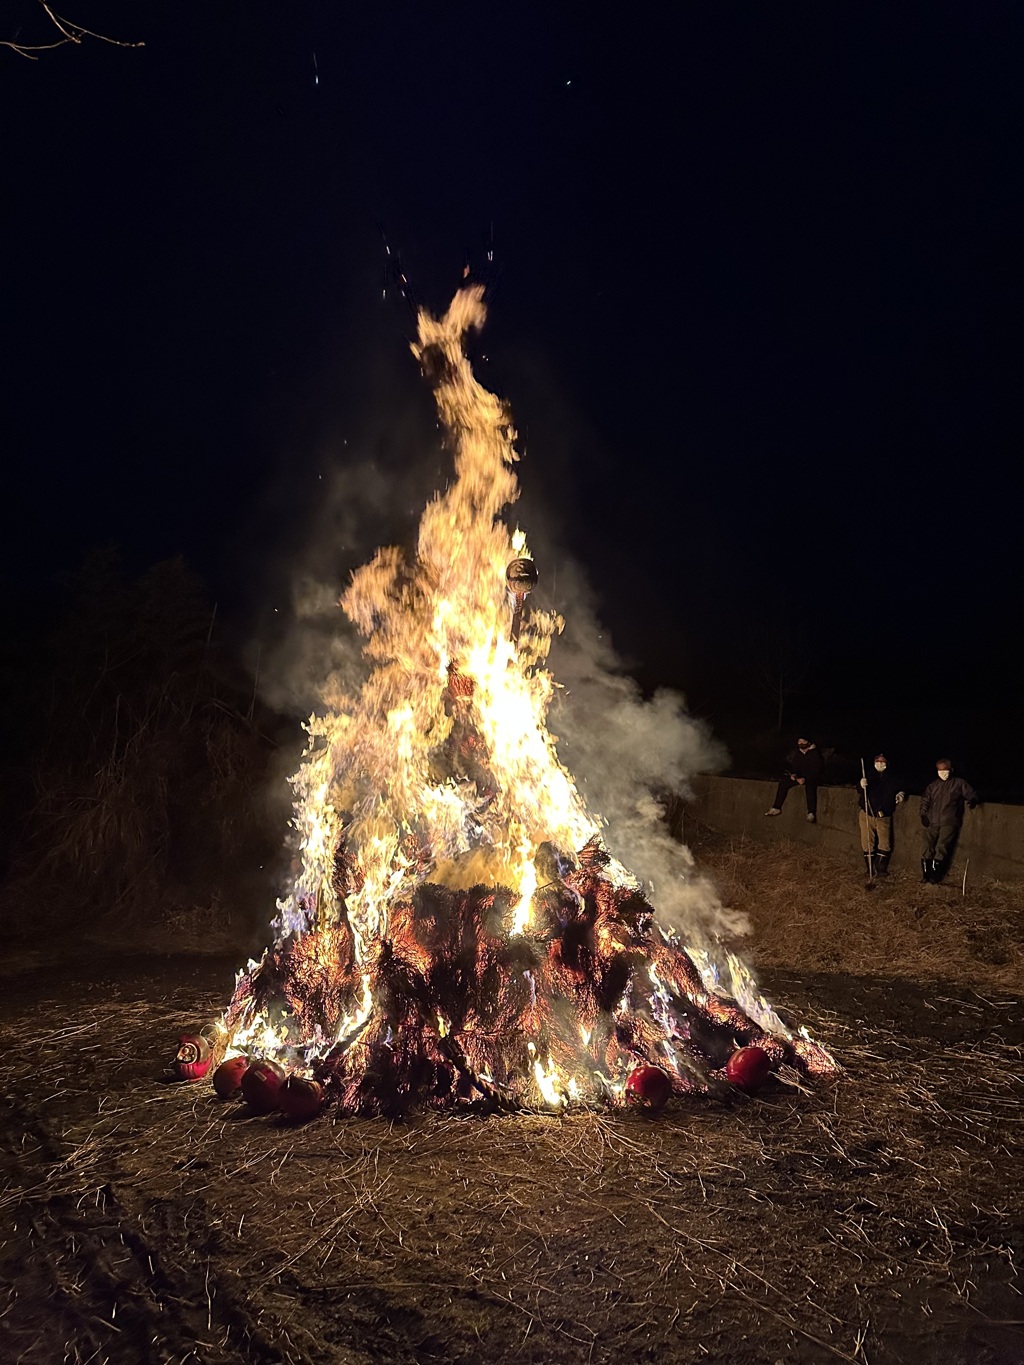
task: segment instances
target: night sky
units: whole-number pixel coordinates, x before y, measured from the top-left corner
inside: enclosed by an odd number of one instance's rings
[[[582,564],[617,648],[643,687],[678,686],[741,757],[772,732],[775,705],[758,676],[784,646],[801,676],[783,739],[807,729],[847,756],[887,747],[918,790],[944,750],[989,793],[1024,793],[1020,606],[1021,288],[1024,12],[1016,4],[686,4],[675,13],[589,6],[68,3],[68,17],[144,49],[83,42],[28,61],[0,49],[2,296],[3,594],[12,630],[54,608],[57,581],[93,547],[116,542],[132,571],[179,552],[203,575],[239,641],[257,637],[315,527],[324,486],[371,460],[402,494],[365,534],[367,547],[410,528],[417,508],[406,494],[445,478],[428,395],[408,350],[412,313],[386,276],[381,227],[421,302],[442,310],[468,264],[489,285],[491,320],[477,347],[479,376],[510,401],[523,448],[524,524]],[[50,31],[31,0],[6,6],[1,37],[46,41]],[[353,547],[337,548],[339,582]]]

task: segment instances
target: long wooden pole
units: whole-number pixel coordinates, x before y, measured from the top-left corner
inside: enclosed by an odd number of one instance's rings
[[[861,758],[862,779],[863,785],[862,789],[865,813],[870,821],[871,813],[870,804],[867,793],[865,760]],[[869,823],[867,830],[869,881],[874,879],[872,836],[873,832]]]

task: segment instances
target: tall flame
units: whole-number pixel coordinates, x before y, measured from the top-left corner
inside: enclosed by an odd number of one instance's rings
[[[757,991],[739,960],[698,961],[651,923],[652,910],[635,879],[599,847],[599,823],[558,758],[546,717],[556,686],[545,664],[561,618],[542,610],[522,611],[536,574],[523,531],[510,532],[501,516],[517,497],[515,433],[502,403],[476,381],[464,352],[464,335],[486,319],[481,287],[462,289],[440,319],[421,312],[414,352],[431,383],[453,449],[455,478],[422,512],[414,554],[386,547],[354,574],[340,605],[364,637],[370,672],[358,695],[338,698],[307,722],[308,746],[292,783],[300,868],[277,910],[275,947],[240,975],[222,1030],[228,1049],[277,1053],[298,1069],[321,1064],[356,1108],[370,1078],[401,1071],[407,1091],[432,1085],[434,1097],[475,1093],[522,1103],[527,1089],[554,1109],[581,1098],[621,1095],[626,1071],[639,1058],[664,1060],[678,1090],[696,1088],[734,1037],[762,1038],[776,1058],[827,1069],[827,1057],[806,1038],[794,1039]]]
[[[517,497],[515,434],[501,402],[477,382],[462,348],[464,333],[484,322],[483,290],[463,288],[440,320],[421,312],[415,353],[433,382],[440,417],[454,444],[455,481],[428,504],[422,516],[413,560],[394,547],[382,549],[352,579],[340,605],[363,634],[374,671],[348,708],[309,720],[310,745],[296,779],[295,825],[301,834],[302,871],[290,895],[280,906],[279,932],[289,933],[331,920],[339,911],[332,856],[341,836],[362,882],[346,903],[359,954],[386,929],[387,904],[425,878],[463,887],[478,882],[517,887],[522,892],[512,929],[525,929],[535,884],[534,855],[546,840],[571,850],[582,846],[599,831],[570,776],[559,762],[545,722],[554,684],[544,664],[559,618],[534,610],[514,645],[505,568],[513,557],[530,558],[523,532],[510,533],[500,515]],[[470,729],[479,737],[479,755],[451,754]],[[465,680],[460,696],[452,677]]]

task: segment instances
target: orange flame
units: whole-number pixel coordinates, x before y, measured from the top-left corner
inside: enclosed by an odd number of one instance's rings
[[[561,618],[536,608],[512,630],[513,604],[505,573],[510,561],[531,559],[523,532],[510,533],[501,516],[517,497],[515,434],[502,403],[475,380],[463,349],[464,335],[484,322],[483,290],[461,289],[443,318],[421,313],[414,352],[432,383],[440,416],[453,446],[455,478],[422,512],[414,557],[386,547],[353,575],[340,605],[362,634],[371,671],[358,696],[337,699],[307,722],[308,745],[292,784],[300,869],[277,910],[277,949],[241,975],[221,1030],[227,1049],[287,1054],[290,1065],[303,1068],[340,1049],[354,1059],[370,1053],[364,1029],[374,1010],[373,983],[381,972],[408,983],[425,982],[431,968],[429,915],[415,923],[414,900],[424,884],[457,889],[497,888],[471,913],[501,916],[486,932],[510,940],[530,933],[532,913],[546,889],[538,883],[544,845],[573,854],[597,846],[601,824],[558,759],[546,718],[556,685],[545,664]],[[514,975],[518,1026],[499,1050],[553,1110],[596,1092],[617,1095],[638,1050],[661,1057],[681,1088],[687,1088],[686,1067],[675,1055],[670,1017],[673,991],[685,994],[722,1027],[751,1020],[807,1059],[815,1046],[803,1037],[797,1046],[736,959],[726,958],[728,997],[743,1005],[746,1015],[717,999],[718,971],[709,960],[698,967],[660,934],[648,962],[639,965],[638,932],[615,912],[610,887],[638,896],[639,886],[619,864],[600,851],[601,895],[590,890],[591,939],[570,945],[537,939]],[[489,1087],[496,1054],[487,1022],[468,1011],[451,1020],[417,987],[402,1008],[414,1027],[430,1034],[431,1057],[474,1074],[478,1088]],[[613,995],[580,1018],[552,1003],[581,999],[580,960],[604,962]],[[638,989],[650,1003],[633,1027],[633,1051],[620,1043],[618,1027]],[[586,899],[570,877],[561,884],[570,903]],[[481,938],[470,953],[477,971],[487,951]],[[284,949],[291,957],[291,976],[280,968]],[[298,975],[305,983],[300,999],[290,982]],[[274,990],[253,990],[263,977]]]

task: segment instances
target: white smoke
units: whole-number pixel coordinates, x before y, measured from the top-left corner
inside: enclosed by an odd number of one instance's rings
[[[672,836],[665,818],[664,798],[672,794],[690,796],[689,778],[695,773],[721,770],[728,756],[704,723],[688,715],[681,694],[661,688],[648,700],[624,670],[598,620],[591,593],[576,565],[558,560],[557,609],[566,619],[565,630],[552,647],[549,665],[561,688],[549,714],[549,728],[556,737],[560,761],[573,775],[591,813],[603,819],[606,848],[643,883],[662,923],[693,943],[715,936],[746,934],[749,925],[743,916],[722,906],[713,884],[697,871],[691,851]]]
[[[342,698],[357,695],[369,672],[360,635],[338,605],[352,572],[372,557],[378,545],[410,539],[431,489],[421,467],[418,473],[396,473],[369,456],[348,457],[342,465],[327,461],[318,487],[319,497],[309,527],[287,573],[289,601],[273,637],[263,644],[260,661],[260,687],[263,698],[273,709],[303,718],[327,704],[338,709]]]
[[[662,923],[695,944],[747,932],[745,918],[723,907],[712,883],[697,871],[690,851],[671,836],[661,799],[669,794],[688,795],[691,775],[723,768],[727,755],[702,722],[688,715],[681,695],[662,689],[646,700],[619,660],[598,621],[594,599],[581,570],[557,547],[559,535],[548,527],[534,486],[528,499],[536,509],[523,519],[542,574],[536,604],[556,609],[566,620],[565,632],[554,641],[549,664],[559,689],[548,720],[562,764],[572,773],[591,814],[601,820],[608,851],[643,883]],[[427,458],[409,415],[393,415],[393,425],[418,457],[403,462],[348,455],[342,465],[325,458],[316,512],[290,567],[290,612],[282,612],[277,637],[262,644],[260,666],[260,692],[273,708],[304,718],[316,709],[349,710],[344,701],[357,695],[369,672],[360,637],[337,604],[353,570],[368,561],[380,544],[412,543],[420,514],[434,488],[443,483],[449,459],[440,451]],[[516,509],[509,509],[509,524],[516,523]]]

